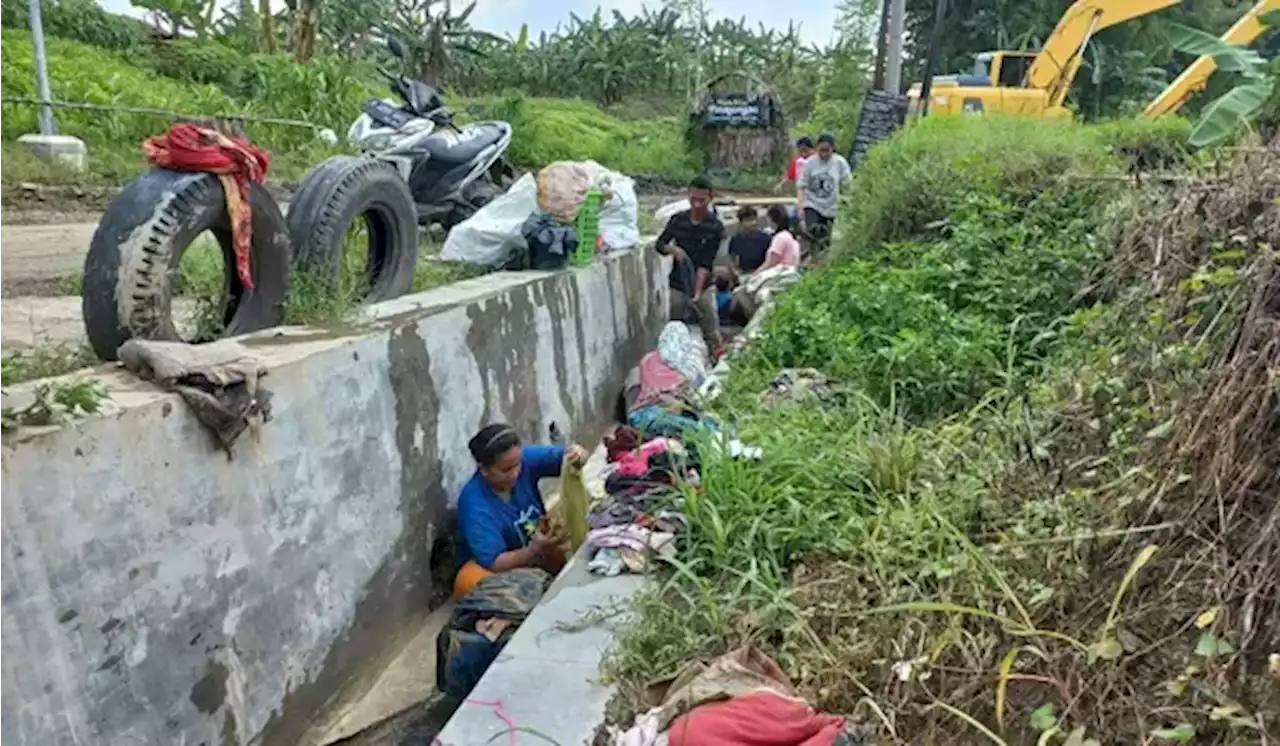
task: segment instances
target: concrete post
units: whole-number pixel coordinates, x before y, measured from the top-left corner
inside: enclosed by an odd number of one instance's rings
[[[38,112],[39,128],[41,136],[51,136],[56,134],[52,107],[47,103],[52,100],[48,77],[41,11],[41,0],[29,0],[29,19],[34,51],[38,93],[38,97],[41,103]]]
[[[902,91],[903,40],[905,21],[905,8],[906,0],[891,0],[888,28],[887,50],[885,70],[885,91],[898,96]]]

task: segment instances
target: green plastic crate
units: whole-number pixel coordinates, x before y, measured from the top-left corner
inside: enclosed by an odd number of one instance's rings
[[[575,220],[575,229],[578,236],[578,246],[572,258],[572,263],[579,266],[591,263],[595,256],[599,230],[599,211],[602,194],[597,190],[592,190],[587,192],[582,206]]]

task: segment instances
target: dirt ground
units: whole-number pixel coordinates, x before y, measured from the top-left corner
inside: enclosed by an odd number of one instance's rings
[[[56,294],[60,279],[80,273],[97,224],[96,220],[71,223],[15,225],[6,219],[0,225],[0,294],[6,299],[19,296]]]
[[[0,325],[2,329],[0,345],[6,353],[23,350],[46,341],[72,341],[84,336],[81,308],[81,299],[77,296],[64,297],[29,297],[7,298],[0,300]]]

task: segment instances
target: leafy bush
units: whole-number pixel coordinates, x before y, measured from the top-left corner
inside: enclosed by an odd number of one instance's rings
[[[930,224],[946,219],[972,195],[998,195],[1016,207],[1027,204],[1071,174],[1095,174],[1115,170],[1117,164],[1088,128],[1069,121],[994,116],[990,117],[931,117],[919,120],[875,148],[855,176],[845,214],[840,252],[858,252],[885,242],[902,241],[922,233]],[[1073,188],[1096,193],[1106,187],[1090,182],[1074,183]]]
[[[232,96],[237,91],[241,72],[245,67],[246,57],[241,51],[216,41],[181,39],[154,43],[145,62],[158,73],[183,82],[217,86]]]
[[[578,100],[526,98],[518,93],[508,93],[503,96],[475,101],[467,110],[469,115],[484,119],[499,119],[509,122],[514,130],[510,153],[511,160],[522,166],[535,167],[562,160],[594,160],[613,169],[635,175],[671,179],[684,179],[696,172],[696,159],[684,142],[682,122],[674,117],[643,121],[625,121],[608,115],[593,103]]]
[[[1091,130],[1109,150],[1125,160],[1133,169],[1140,170],[1173,168],[1187,163],[1191,154],[1188,142],[1192,129],[1191,121],[1177,116],[1164,116],[1155,119],[1144,117],[1114,119],[1091,126]]]
[[[217,88],[210,86],[183,85],[129,64],[121,57],[96,47],[57,38],[47,38],[46,45],[52,95],[57,100],[95,104],[158,108],[206,115],[234,112],[239,108]],[[95,171],[123,175],[135,174],[142,162],[140,147],[144,139],[163,130],[169,122],[153,117],[114,112],[62,109],[55,112],[59,131],[82,138],[88,146]],[[33,51],[29,33],[5,28],[0,46],[0,65],[4,96],[36,97]],[[0,122],[4,140],[10,140],[36,130],[36,108],[27,105],[5,104]]]
[[[50,83],[54,99],[72,102],[158,109],[189,115],[242,115],[298,119],[344,132],[365,98],[374,91],[358,78],[342,74],[335,63],[320,59],[304,65],[290,65],[285,59],[252,60],[244,86],[256,94],[250,101],[239,101],[214,85],[180,82],[138,66],[122,56],[73,41],[49,37],[47,44]],[[89,147],[92,170],[114,179],[129,178],[145,167],[140,150],[144,138],[164,131],[171,124],[168,116],[104,111],[61,109],[56,114],[59,131],[82,138]],[[308,128],[245,122],[246,134],[273,155],[273,174],[295,176],[331,152]],[[4,96],[35,97],[34,64],[30,33],[5,28],[0,53]],[[36,109],[29,105],[5,104],[3,108],[2,135],[7,141],[36,129]]]
[[[1106,254],[1095,236],[1116,189],[1114,180],[1061,180],[1067,166],[1045,144],[1053,135],[1066,134],[1069,163],[1110,171],[1114,164],[1097,138],[1078,126],[1053,123],[951,119],[938,126],[926,122],[892,141],[872,159],[877,170],[904,158],[903,152],[934,168],[904,166],[904,180],[921,191],[902,191],[900,184],[883,183],[875,194],[855,193],[854,215],[843,226],[872,237],[871,244],[851,243],[846,235],[835,266],[813,275],[780,298],[764,337],[751,354],[760,365],[819,368],[860,388],[881,405],[896,401],[915,418],[926,419],[971,405],[990,388],[1005,384],[1049,353],[1056,326]],[[1006,142],[996,149],[990,135],[974,132],[993,125],[998,133],[1008,125],[1020,131],[1032,152],[1015,154]],[[884,194],[896,195],[901,204],[890,204]],[[881,236],[903,239],[886,244]]]
[[[147,36],[143,24],[138,20],[106,11],[93,0],[42,0],[42,24],[46,36],[57,37],[120,52],[133,52],[146,46]],[[27,0],[3,0],[3,28],[15,28],[25,31],[29,29],[29,9]]]
[[[367,98],[389,96],[366,64],[322,56],[300,65],[281,55],[253,55],[231,59],[235,53],[215,42],[182,41],[155,45],[155,55],[140,58],[162,76],[108,51],[52,37],[48,41],[51,86],[55,99],[96,104],[154,108],[194,115],[237,114],[294,119],[330,128],[342,137]],[[510,122],[515,130],[510,155],[519,166],[538,167],[557,160],[592,159],[619,171],[666,180],[684,180],[696,171],[695,160],[682,139],[681,123],[674,118],[630,122],[610,116],[592,103],[575,100],[525,98],[517,94],[485,99],[461,100],[459,120],[498,118]],[[94,171],[118,178],[130,176],[144,166],[138,149],[145,138],[164,130],[170,122],[164,117],[108,112],[61,110],[56,114],[60,131],[83,138],[89,146]],[[246,122],[248,136],[273,153],[273,173],[297,174],[327,154],[310,129]],[[29,33],[6,28],[3,33],[2,74],[5,95],[35,97],[33,58]],[[29,105],[4,105],[3,136],[7,141],[36,128],[36,111]]]

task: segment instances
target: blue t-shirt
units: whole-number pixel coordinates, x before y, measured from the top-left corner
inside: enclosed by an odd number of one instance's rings
[[[716,303],[720,325],[724,326],[731,325],[730,307],[733,296],[733,291],[724,291],[716,290]]]
[[[486,568],[491,568],[499,555],[528,545],[536,530],[538,521],[546,512],[538,486],[538,479],[560,476],[566,449],[562,446],[527,445],[522,447],[521,472],[512,489],[510,501],[504,501],[477,471],[460,492],[457,508],[457,517],[461,538],[459,550],[462,563],[472,559]]]

